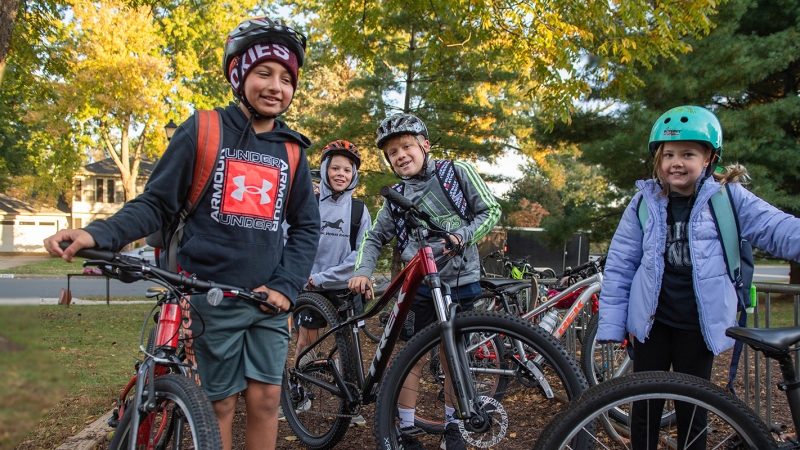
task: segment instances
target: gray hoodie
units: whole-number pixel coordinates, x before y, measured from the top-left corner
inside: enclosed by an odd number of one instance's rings
[[[444,267],[440,267],[440,279],[452,287],[460,286],[470,283],[477,282],[480,278],[480,261],[476,243],[491,230],[500,218],[501,208],[494,196],[475,170],[470,164],[454,160],[454,168],[472,215],[472,221],[461,220],[451,201],[434,173],[435,165],[430,159],[424,180],[416,179],[406,180],[404,194],[412,203],[425,209],[442,228],[449,229],[459,235],[467,246],[463,255],[451,258]],[[395,222],[388,204],[386,200],[365,240],[359,247],[359,254],[355,269],[355,276],[371,276],[381,251],[381,247],[395,237]],[[408,263],[420,248],[415,239],[409,236],[409,242],[401,256],[402,263]],[[436,237],[428,240],[437,259],[443,255],[442,238]]]
[[[347,190],[334,200],[328,179],[327,170],[331,158],[326,158],[321,165],[321,174],[319,212],[321,219],[319,245],[311,272],[311,277],[315,286],[319,286],[322,282],[344,282],[353,277],[354,266],[357,258],[357,251],[351,250],[350,239],[350,228],[352,190],[357,186],[358,176],[355,165],[353,165],[353,178]],[[365,205],[359,226],[359,233],[356,243],[356,249],[360,247],[363,237],[370,228],[371,218]]]

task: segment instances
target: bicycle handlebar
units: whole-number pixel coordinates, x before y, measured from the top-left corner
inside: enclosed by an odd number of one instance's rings
[[[452,250],[456,249],[456,244],[451,241],[449,237],[452,233],[440,227],[434,222],[429,214],[425,211],[420,209],[400,193],[388,186],[382,186],[379,194],[401,209],[415,217],[423,220],[426,224],[426,228],[431,231],[440,236],[445,237],[445,249]],[[406,225],[412,225],[408,223]]]
[[[170,271],[153,266],[144,259],[121,255],[110,251],[93,248],[85,248],[77,251],[76,256],[87,258],[83,265],[100,265],[107,262],[111,267],[100,268],[106,276],[116,278],[128,283],[145,279],[155,279],[164,281],[183,290],[190,290],[207,293],[207,300],[213,307],[220,303],[225,292],[230,293],[239,298],[256,302],[265,306],[275,312],[280,312],[279,308],[268,302],[266,293],[260,292],[255,292],[239,287],[199,279]],[[58,244],[63,250],[71,245],[72,241],[63,241]],[[219,291],[213,292],[216,288]]]
[[[574,268],[567,268],[564,273],[564,277],[565,276],[578,273],[591,268],[595,269],[596,272],[601,267],[603,267],[606,259],[606,255],[602,255],[598,260],[594,261],[589,261],[581,265]]]

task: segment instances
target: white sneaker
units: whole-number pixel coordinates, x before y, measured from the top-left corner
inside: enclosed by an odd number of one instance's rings
[[[355,417],[351,418],[350,425],[348,426],[353,427],[364,427],[366,426],[366,422],[362,415],[358,415]]]
[[[312,400],[308,399],[294,411],[298,413],[309,410],[311,407],[311,401]],[[278,416],[278,420],[280,421],[284,421],[286,420],[284,412],[281,405],[280,407],[279,405]]]

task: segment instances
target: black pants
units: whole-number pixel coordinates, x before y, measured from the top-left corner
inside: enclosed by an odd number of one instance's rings
[[[680,329],[655,321],[649,336],[644,343],[635,338],[634,372],[653,371],[672,371],[693,375],[710,381],[713,365],[714,355],[707,347],[701,332]],[[634,402],[631,418],[631,441],[633,449],[657,449],[659,427],[664,401]],[[693,410],[693,406],[682,402],[675,402],[678,437],[678,449],[706,449],[706,433],[707,415],[705,409]],[[685,447],[686,442],[692,443]]]

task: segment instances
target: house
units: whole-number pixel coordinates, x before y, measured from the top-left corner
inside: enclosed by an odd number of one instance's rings
[[[0,193],[0,253],[5,254],[30,253],[44,253],[43,239],[68,226],[69,213],[55,208],[37,208],[23,201]]]
[[[71,222],[72,228],[82,228],[92,221],[109,217],[118,211],[125,202],[125,197],[119,170],[112,159],[108,158],[85,166],[75,175],[74,193],[71,210]],[[136,196],[141,193],[156,163],[142,160],[140,164],[136,185]]]

